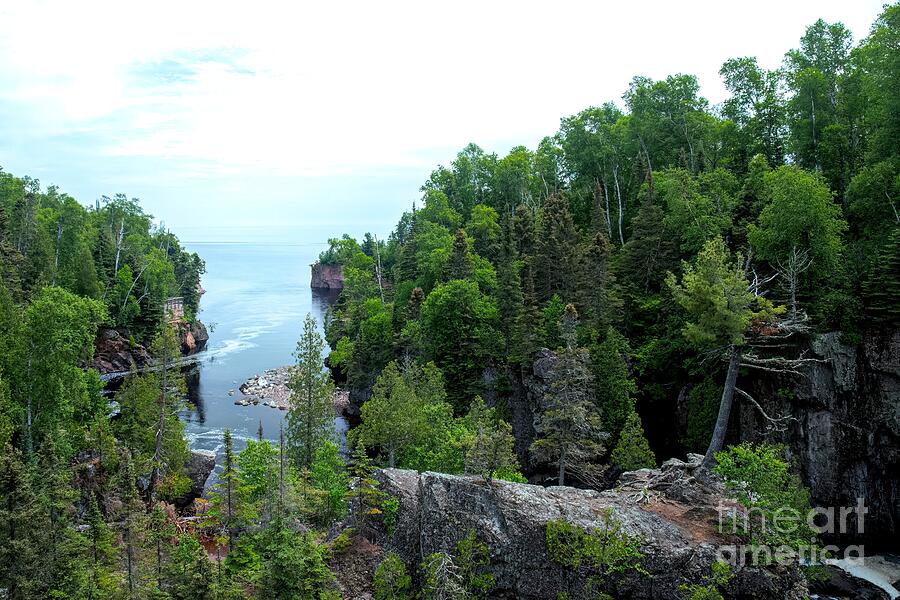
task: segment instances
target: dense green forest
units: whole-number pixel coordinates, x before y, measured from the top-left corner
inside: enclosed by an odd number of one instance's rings
[[[537,441],[518,453],[528,471],[546,464],[580,470],[586,483],[600,463],[653,464],[634,407],[672,406],[680,390],[688,390],[688,435],[676,440],[654,435],[664,451],[706,451],[721,404],[731,406],[739,370],[793,371],[801,365],[800,347],[812,332],[839,331],[851,343],[869,329],[898,323],[900,224],[897,201],[900,192],[898,6],[887,8],[866,39],[854,47],[844,25],[816,21],[776,71],[766,71],[751,56],[727,60],[719,71],[731,95],[721,106],[710,107],[693,76],[680,74],[658,81],[636,76],[623,96],[624,110],[612,101],[562,119],[558,133],[544,138],[535,150],[516,146],[503,158],[470,144],[447,166],[439,166],[424,183],[422,205],[404,214],[388,240],[337,238],[319,260],[342,265],[346,287],[327,327],[331,365],[344,375],[359,404],[377,391],[392,364],[434,363],[443,375],[454,415],[466,415],[472,399],[482,394],[501,415],[520,373],[530,373],[538,348],[554,349],[561,358],[552,396],[565,397],[565,410],[550,405],[536,426]],[[370,428],[369,401],[362,405],[362,435]],[[398,464],[419,467],[417,453],[412,449]],[[727,413],[711,451],[721,450]],[[455,472],[460,465],[428,465]]]
[[[851,342],[870,329],[897,326],[900,283],[900,5],[887,6],[867,37],[854,46],[845,26],[816,21],[777,71],[763,70],[752,56],[728,60],[720,71],[731,96],[720,106],[708,105],[694,76],[677,74],[660,81],[636,76],[619,104],[610,102],[562,119],[559,131],[532,150],[517,146],[502,158],[469,144],[447,167],[437,167],[422,187],[422,204],[403,214],[388,240],[335,238],[319,261],[342,266],[344,289],[329,316],[324,341],[310,316],[304,324],[291,377],[291,407],[277,445],[259,436],[238,453],[226,430],[221,471],[209,497],[175,509],[191,484],[183,468],[190,455],[178,414],[186,401],[177,365],[180,345],[163,312],[166,298],[183,296],[187,321],[197,314],[203,262],[124,195],[85,206],[56,189],[0,171],[0,588],[5,598],[339,598],[331,563],[355,542],[396,526],[398,501],[381,491],[373,471],[381,465],[509,480],[599,486],[609,472],[657,465],[657,452],[699,450],[727,479],[758,482],[761,489],[740,492],[762,510],[803,506],[808,499],[775,449],[744,446],[723,450],[731,402],[749,401],[738,382],[751,369],[791,372],[803,365],[798,346],[814,332],[838,330]],[[488,598],[492,584],[486,548],[473,532],[459,543],[457,555],[428,555],[415,573],[390,553],[374,571],[374,598],[399,598],[427,598]],[[89,367],[100,326],[117,328],[134,344],[149,346],[160,368],[130,375],[110,403],[98,373]],[[549,364],[544,403],[531,441],[514,435],[508,401],[538,357]],[[333,429],[332,377],[322,369],[327,341],[332,374],[349,388],[361,420],[349,435],[352,456],[346,461]],[[687,436],[673,441],[652,430],[647,415],[687,391]],[[597,541],[564,521],[546,530],[586,554]],[[695,582],[697,597],[716,597],[716,583]],[[632,569],[634,542],[613,539]]]

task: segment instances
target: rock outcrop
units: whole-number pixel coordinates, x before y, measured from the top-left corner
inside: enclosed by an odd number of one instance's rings
[[[795,419],[785,432],[771,432],[752,406],[740,403],[739,438],[745,440],[780,442],[786,444],[798,464],[802,478],[810,488],[813,505],[825,507],[855,506],[860,497],[868,508],[863,531],[856,531],[856,519],[849,519],[847,531],[835,531],[830,539],[846,543],[865,543],[873,549],[895,546],[900,527],[900,372],[900,330],[866,334],[859,345],[843,344],[839,333],[823,334],[812,341],[809,356],[822,360],[808,367],[806,376],[798,378],[757,377],[752,380],[751,391],[769,415],[790,415]]]
[[[555,598],[562,591],[570,598],[586,598],[589,583],[586,571],[567,569],[555,563],[548,554],[546,538],[547,521],[563,519],[588,531],[603,527],[604,514],[610,510],[626,534],[640,537],[641,565],[646,573],[632,571],[606,578],[602,586],[612,597],[642,599],[683,599],[680,584],[701,582],[716,559],[718,545],[728,542],[717,533],[717,503],[722,500],[720,488],[715,481],[702,482],[691,474],[700,461],[689,464],[673,461],[660,471],[647,470],[629,474],[618,489],[601,492],[563,487],[543,487],[499,481],[488,483],[478,478],[390,469],[379,472],[383,490],[399,500],[397,523],[391,535],[382,532],[384,549],[396,552],[414,571],[425,557],[435,552],[456,553],[456,544],[472,530],[490,553],[490,570],[497,583],[490,597],[529,599]],[[727,590],[727,598],[757,599],[800,599],[807,593],[805,584],[795,567],[749,568],[738,569]],[[652,483],[655,478],[666,479],[666,492],[656,491]]]
[[[342,290],[344,285],[344,280],[341,267],[340,265],[324,264],[318,262],[311,265],[311,288],[319,290]]]
[[[194,320],[193,322],[189,323],[182,322],[177,325],[177,330],[181,346],[181,351],[184,356],[189,356],[197,353],[201,351],[205,348],[209,338],[208,330],[204,324],[198,320]]]
[[[184,468],[185,475],[191,480],[191,487],[185,495],[177,499],[175,503],[177,507],[183,507],[188,505],[196,498],[202,497],[205,489],[206,483],[214,469],[216,458],[214,453],[196,450],[192,450]]]
[[[109,328],[100,328],[97,335],[93,362],[89,365],[103,375],[122,373],[127,373],[133,369],[141,369],[150,363],[152,358],[146,349],[142,345],[135,343],[115,329]]]

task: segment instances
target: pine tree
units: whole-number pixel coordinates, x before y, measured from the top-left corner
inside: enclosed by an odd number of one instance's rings
[[[122,458],[118,486],[118,493],[121,503],[120,509],[115,517],[122,523],[122,538],[124,557],[126,587],[129,598],[135,597],[139,586],[139,550],[143,542],[142,537],[148,526],[148,521],[144,512],[144,506],[137,492],[136,483],[137,478],[133,466],[130,454],[126,449]]]
[[[627,471],[645,468],[652,468],[656,466],[655,454],[650,448],[644,433],[639,415],[634,409],[628,416],[620,435],[619,440],[610,457],[612,463]]]
[[[665,214],[661,208],[647,198],[642,203],[631,223],[632,233],[624,247],[619,270],[619,280],[624,283],[631,295],[638,296],[659,290],[667,272],[677,267],[677,248],[674,236],[665,229],[664,222]]]
[[[607,331],[603,342],[594,346],[591,353],[596,397],[605,429],[615,438],[621,430],[628,416],[634,409],[633,394],[638,390],[630,375],[626,359],[630,352],[627,339],[610,327]]]
[[[574,300],[575,277],[578,253],[579,236],[567,201],[559,194],[550,198],[542,209],[541,232],[538,248],[537,275],[536,286],[539,299],[546,300],[557,293],[567,301]]]
[[[571,304],[566,307],[562,325],[566,346],[558,355],[552,369],[551,382],[546,398],[546,407],[536,423],[536,431],[540,437],[531,446],[532,453],[540,460],[545,460],[558,467],[558,485],[565,485],[566,472],[574,472],[580,479],[590,481],[599,473],[595,462],[604,452],[603,444],[608,436],[602,429],[600,418],[593,396],[593,380],[587,365],[588,359],[584,351],[576,347],[576,336],[577,312]]]
[[[0,587],[5,588],[9,600],[37,599],[44,595],[40,585],[42,578],[42,555],[39,540],[43,533],[43,525],[40,519],[40,507],[20,452],[8,444],[0,457]]]
[[[610,269],[610,244],[605,232],[601,230],[595,234],[588,245],[583,249],[580,264],[579,298],[583,311],[587,316],[587,324],[599,333],[605,332],[607,328],[620,320],[621,301],[616,294],[615,278]]]
[[[476,396],[472,403],[468,417],[474,436],[466,452],[465,459],[465,473],[478,475],[490,482],[497,472],[518,471],[519,467],[514,450],[514,439],[511,426],[506,422],[495,417],[492,410],[486,408],[480,396]]]
[[[888,238],[886,243],[878,253],[878,260],[870,276],[863,284],[863,298],[867,312],[877,323],[892,324],[900,323],[900,264],[900,227],[895,227],[894,231]]]
[[[408,574],[406,567],[401,558],[395,552],[389,552],[381,562],[376,569],[373,580],[374,596],[375,600],[411,600],[413,596],[411,591],[412,579]]]
[[[457,229],[455,236],[450,257],[446,266],[444,280],[447,281],[457,279],[467,279],[471,277],[473,271],[472,266],[472,261],[469,253],[468,244],[468,239],[463,229]]]
[[[500,317],[500,323],[503,330],[507,360],[511,362],[519,362],[523,356],[525,337],[523,325],[524,298],[522,292],[522,283],[519,276],[519,263],[510,219],[506,218],[503,224],[502,236],[497,259],[497,274],[498,278],[497,293],[497,300]]]
[[[334,411],[332,402],[333,386],[329,374],[323,369],[323,340],[317,330],[315,320],[309,313],[304,322],[303,331],[294,353],[296,363],[292,370],[288,385],[291,391],[290,408],[287,417],[287,442],[290,455],[298,467],[308,470],[312,465],[315,449],[324,441],[334,438]]]
[[[350,471],[354,479],[351,489],[347,493],[356,530],[365,535],[371,531],[373,517],[381,514],[381,509],[386,494],[378,489],[379,483],[373,476],[374,469],[363,443],[357,443],[356,447],[352,456]]]

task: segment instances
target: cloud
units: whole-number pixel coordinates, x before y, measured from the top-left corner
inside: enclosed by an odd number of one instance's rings
[[[117,1],[34,0],[0,6],[0,163],[21,173],[38,173],[91,198],[112,191],[102,185],[134,185],[151,202],[209,206],[196,192],[203,185],[218,192],[217,203],[235,204],[234,210],[216,211],[215,218],[238,220],[249,180],[273,198],[289,198],[299,190],[310,214],[327,210],[329,192],[346,193],[340,186],[310,185],[310,177],[333,183],[347,177],[371,181],[393,180],[396,187],[373,183],[381,210],[394,210],[418,194],[409,173],[421,182],[437,161],[444,162],[471,140],[500,153],[517,144],[532,146],[557,129],[560,118],[590,105],[619,99],[634,74],[660,78],[675,72],[697,73],[704,93],[715,103],[725,96],[716,71],[726,58],[751,54],[773,68],[814,19],[843,20],[860,37],[880,10],[880,0],[746,3],[645,1],[621,3],[581,2],[357,2],[323,3],[173,1],[139,4]]]

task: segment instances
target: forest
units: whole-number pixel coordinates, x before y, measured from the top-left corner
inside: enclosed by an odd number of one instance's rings
[[[179,415],[186,402],[179,340],[164,307],[171,297],[183,297],[185,323],[197,318],[205,263],[126,195],[105,196],[88,207],[54,187],[0,171],[0,531],[0,592],[8,599],[79,598],[340,598],[339,565],[349,549],[398,527],[398,500],[380,489],[378,467],[470,475],[490,485],[497,480],[600,489],[614,486],[617,475],[692,452],[727,481],[744,481],[737,501],[761,512],[808,506],[809,496],[778,446],[741,444],[733,429],[733,406],[748,403],[767,427],[788,427],[783,415],[769,414],[742,383],[757,372],[796,375],[812,360],[801,350],[815,334],[834,332],[851,345],[873,330],[896,330],[900,314],[900,4],[886,6],[866,37],[855,44],[846,26],[815,21],[777,70],[766,70],[752,57],[731,58],[720,67],[729,98],[714,106],[701,96],[697,77],[680,73],[658,81],[635,76],[621,98],[569,116],[533,150],[520,146],[501,157],[470,144],[424,180],[421,201],[403,214],[388,239],[339,237],[319,257],[320,264],[340,266],[344,288],[326,318],[324,339],[310,316],[303,324],[290,381],[291,405],[276,443],[260,435],[238,452],[227,429],[214,489],[187,508],[177,505],[191,485],[184,468],[191,455]],[[454,553],[433,553],[412,566],[388,552],[366,582],[374,598],[487,598],[494,585],[488,548],[473,530],[463,533]],[[547,522],[547,548],[557,565],[596,569],[608,577],[639,568],[640,544],[609,522],[601,553],[597,536],[562,521]],[[107,328],[151,352],[156,368],[132,372],[112,396],[92,363],[98,331]],[[349,390],[354,423],[345,457],[334,429],[332,398],[336,384]],[[684,586],[684,598],[720,598],[730,575],[714,569],[711,577]],[[534,418],[524,425],[515,403],[539,370],[544,381]],[[678,406],[686,423],[680,431],[665,422]],[[798,545],[801,535],[768,541]]]

